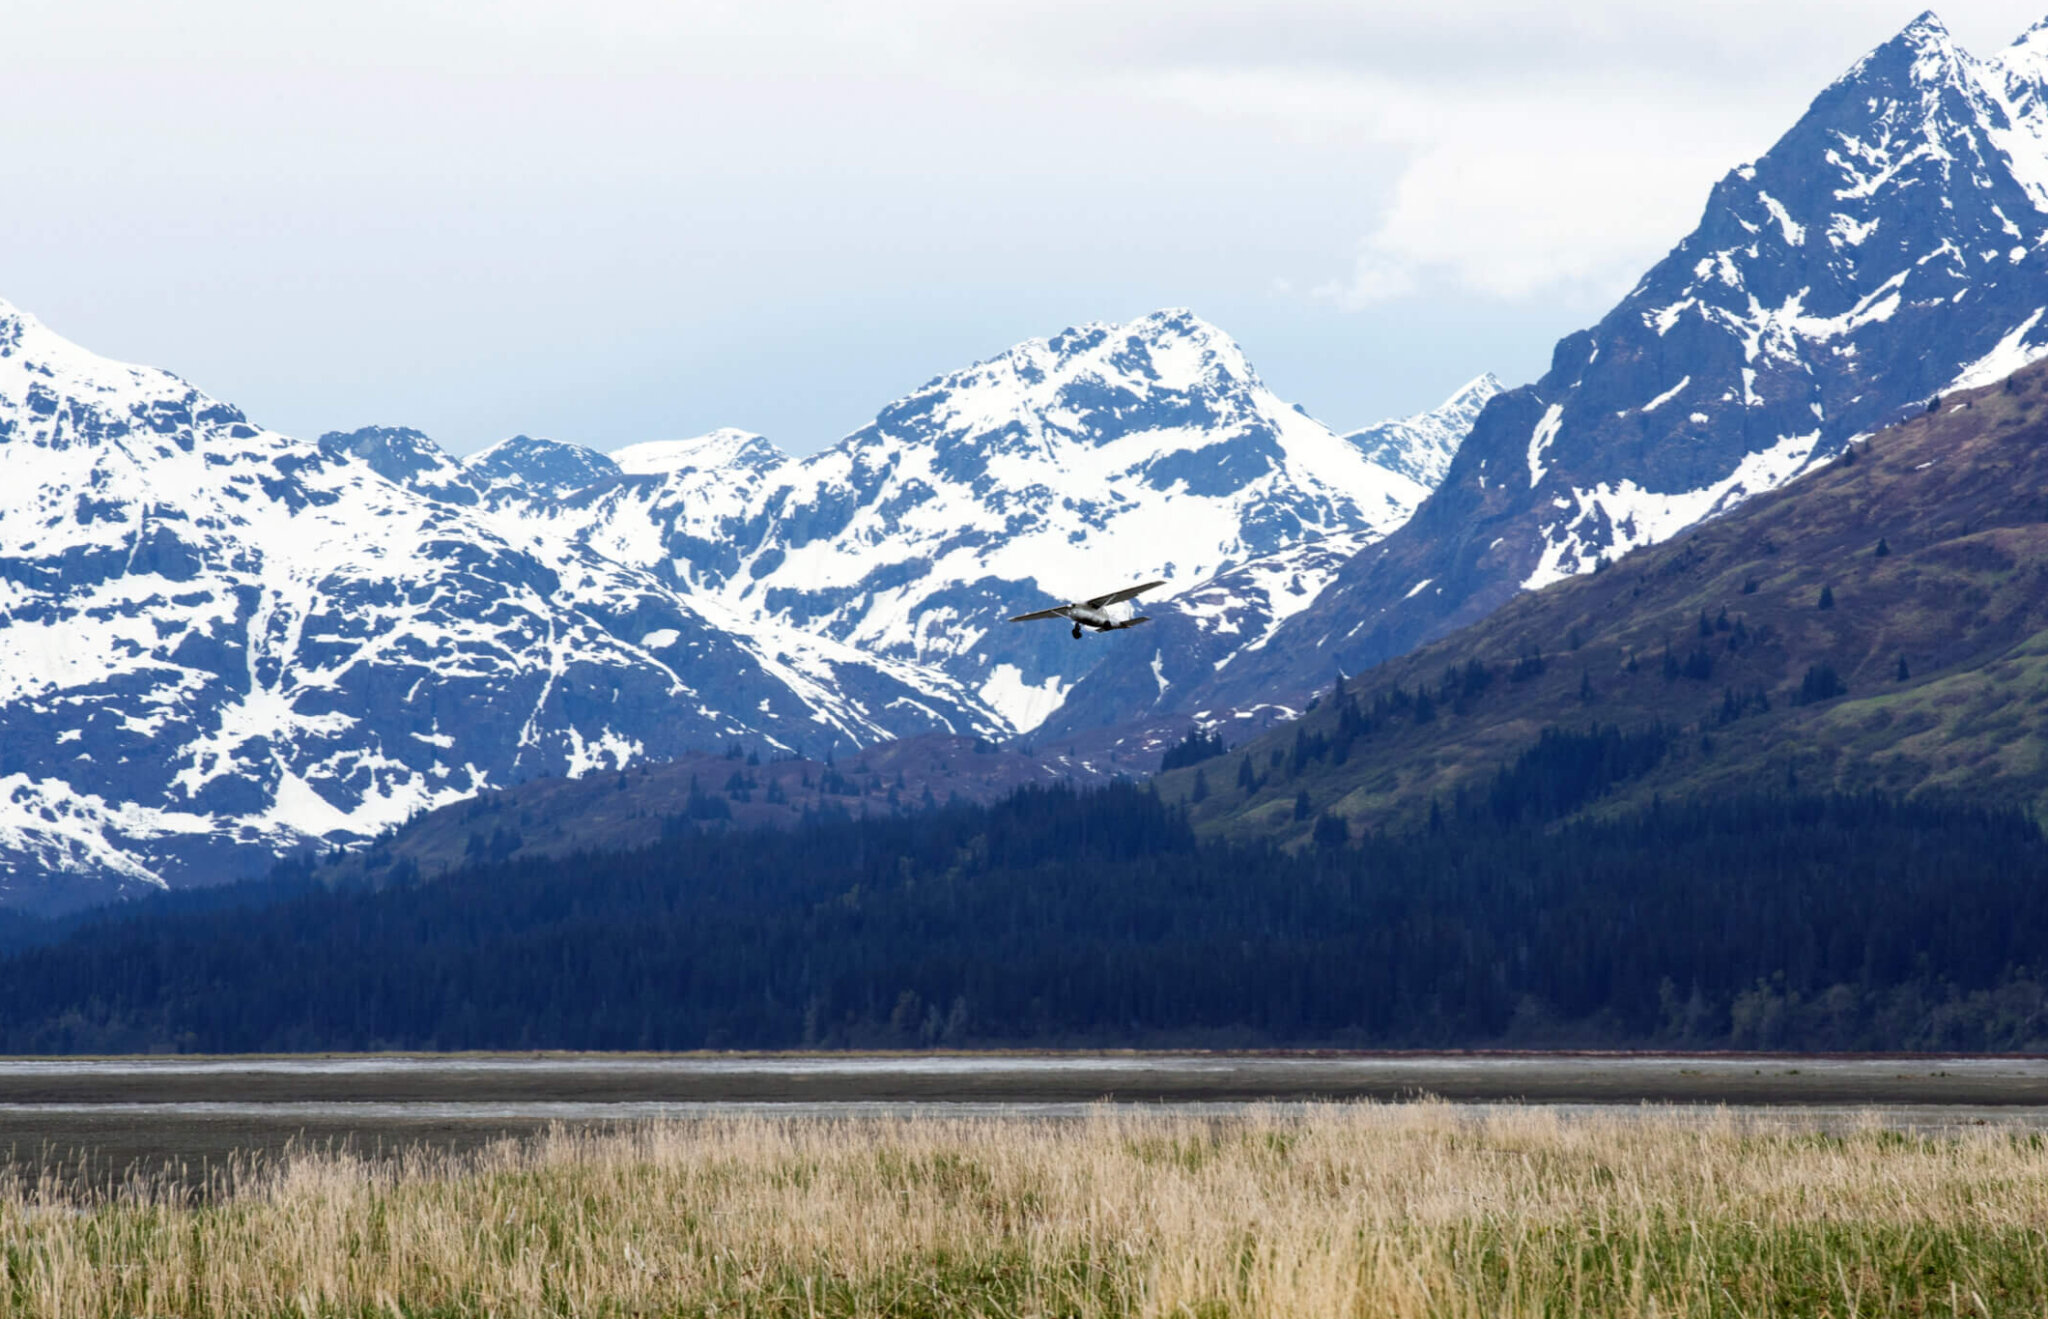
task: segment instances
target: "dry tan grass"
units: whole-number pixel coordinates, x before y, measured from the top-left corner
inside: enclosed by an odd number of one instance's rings
[[[462,1159],[413,1155],[391,1162],[309,1152],[256,1171],[236,1192],[195,1203],[175,1184],[138,1182],[108,1201],[78,1202],[48,1186],[0,1186],[0,1307],[17,1315],[1035,1315],[2040,1314],[2048,1310],[2048,1150],[2039,1138],[1993,1129],[1948,1140],[1901,1136],[1869,1125],[1839,1137],[1715,1116],[1565,1117],[1544,1109],[1471,1110],[1427,1104],[1294,1110],[1212,1120],[1109,1109],[1078,1123],[1005,1119],[715,1120],[506,1143]]]

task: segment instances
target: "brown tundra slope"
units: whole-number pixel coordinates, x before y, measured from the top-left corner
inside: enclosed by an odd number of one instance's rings
[[[1609,810],[1664,797],[1774,789],[1955,793],[2040,810],[2048,797],[2048,365],[2035,365],[1992,387],[1948,396],[1922,414],[1859,443],[1825,467],[1666,543],[1512,601],[1478,624],[1327,690],[1301,719],[1207,762],[1160,777],[1161,791],[1191,803],[1199,825],[1210,832],[1302,839],[1326,811],[1359,828],[1398,827],[1487,786],[1550,729],[1668,730],[1667,749],[1654,767],[1621,780],[1580,810]]]

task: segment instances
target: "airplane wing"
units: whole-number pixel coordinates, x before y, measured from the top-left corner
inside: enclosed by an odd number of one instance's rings
[[[1144,592],[1165,584],[1164,580],[1157,580],[1130,587],[1088,600],[1084,603],[1090,608],[1099,608],[1133,598]]]
[[[1070,606],[1060,606],[1053,608],[1047,609],[1012,617],[1009,621],[1014,622],[1032,621],[1056,617],[1067,617]]]

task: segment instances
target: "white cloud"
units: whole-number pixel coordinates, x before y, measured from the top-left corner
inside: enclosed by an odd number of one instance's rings
[[[1343,306],[1359,307],[1424,286],[1448,285],[1503,299],[1527,298],[1564,286],[1602,300],[1619,294],[1696,222],[1712,181],[1767,140],[1737,115],[1711,124],[1694,123],[1664,107],[1640,107],[1633,113],[1635,132],[1616,132],[1611,122],[1624,112],[1588,116],[1554,102],[1516,112],[1504,107],[1491,132],[1445,124],[1415,141],[1387,206],[1362,241],[1350,275],[1319,290]]]
[[[1269,377],[1319,412],[1363,421],[1416,410],[1482,369],[1523,370],[1688,231],[1719,174],[1762,151],[1832,77],[1911,18],[1923,0],[1728,0],[1664,7],[1610,0],[1018,0],[1000,5],[941,0],[373,0],[303,6],[253,0],[11,0],[0,56],[0,145],[16,202],[0,254],[0,293],[107,353],[165,364],[286,429],[405,421],[469,448],[520,429],[613,444],[740,423],[799,450],[828,442],[928,375],[1074,321],[1191,304],[1241,335]],[[2048,0],[1964,0],[1942,8],[1962,42],[1985,50],[2021,31]]]
[[[1594,303],[1617,296],[1696,223],[1712,184],[1731,168],[1762,153],[1825,84],[1914,15],[1921,0],[1894,7],[1862,0],[1718,0],[1712,7],[1569,2],[1537,8],[1512,0],[1459,0],[1424,8],[1287,0],[1266,6],[1259,24],[1234,23],[1241,6],[1183,1],[1168,9],[1143,3],[1117,6],[1122,21],[1095,25],[1069,48],[1069,66],[1106,63],[1121,87],[1212,119],[1263,123],[1277,138],[1323,144],[1337,157],[1346,143],[1391,149],[1397,161],[1342,273],[1287,282],[1352,311],[1424,293],[1453,291],[1512,301],[1564,292]],[[2043,0],[1965,0],[1947,12],[1960,41],[1989,49],[2019,34]]]
[[[1618,293],[1696,221],[1708,188],[1728,168],[1760,150],[1781,124],[1770,111],[1657,94],[1622,81],[1596,86],[1496,85],[1457,96],[1365,72],[1277,70],[1177,70],[1139,81],[1143,94],[1216,118],[1261,121],[1291,138],[1312,137],[1335,151],[1390,147],[1400,163],[1348,271],[1315,286],[1317,295],[1354,309],[1444,285],[1497,298],[1526,298],[1566,284],[1597,294]]]

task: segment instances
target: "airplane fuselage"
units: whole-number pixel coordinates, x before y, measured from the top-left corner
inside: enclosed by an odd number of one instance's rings
[[[1126,629],[1150,620],[1141,615],[1121,617],[1112,615],[1105,609],[1081,603],[1068,606],[1062,613],[1072,624],[1072,635],[1077,640],[1081,637],[1084,628],[1102,632]]]

